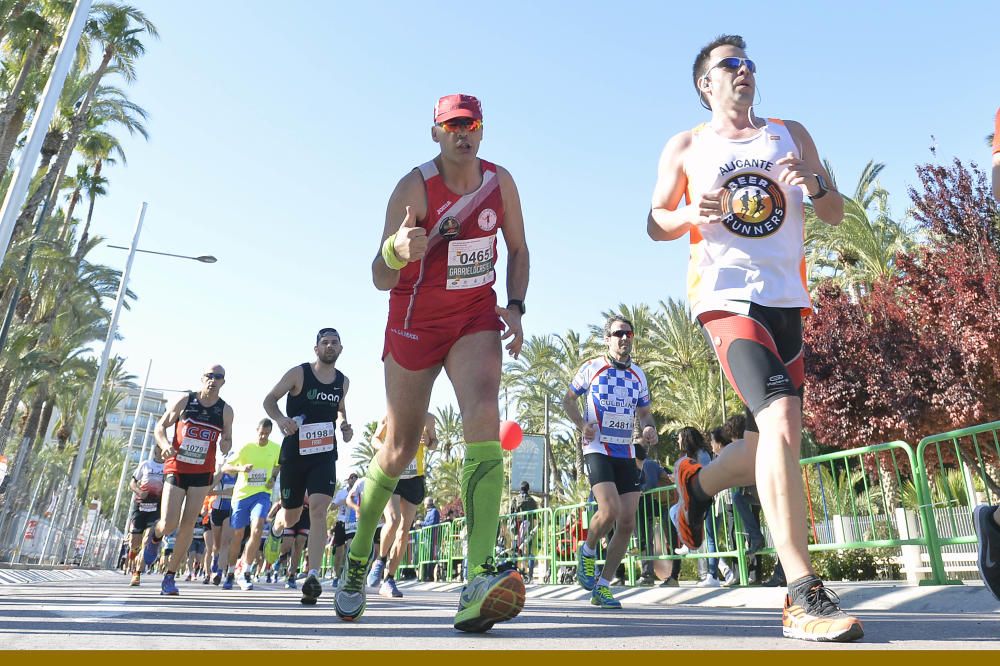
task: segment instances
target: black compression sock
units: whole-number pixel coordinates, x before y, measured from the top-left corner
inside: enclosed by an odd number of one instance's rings
[[[700,474],[695,474],[691,479],[690,486],[690,490],[693,497],[696,501],[703,504],[712,502],[712,496],[708,495],[703,489],[700,483]]]

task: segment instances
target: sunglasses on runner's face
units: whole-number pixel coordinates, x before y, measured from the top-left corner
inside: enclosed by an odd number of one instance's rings
[[[202,376],[206,379],[224,379],[226,376],[222,373],[207,372]]]
[[[438,123],[438,126],[450,133],[463,132],[474,132],[482,128],[484,122],[480,119],[466,118],[457,118]]]
[[[748,58],[730,57],[726,57],[721,59],[709,68],[706,74],[712,70],[720,67],[732,71],[736,71],[745,63],[748,70],[752,73],[756,73],[756,66],[754,62]]]
[[[621,339],[632,339],[634,336],[634,332],[630,330],[622,330],[612,331],[609,335]]]

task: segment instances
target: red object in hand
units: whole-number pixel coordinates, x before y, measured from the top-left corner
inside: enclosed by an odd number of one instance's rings
[[[523,438],[523,433],[519,424],[513,421],[503,421],[500,425],[500,435],[501,447],[507,451],[512,451],[518,447],[522,442]]]

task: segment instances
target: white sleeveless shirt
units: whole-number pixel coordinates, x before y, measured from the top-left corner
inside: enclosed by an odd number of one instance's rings
[[[707,123],[692,129],[692,143],[686,154],[683,165],[688,180],[687,203],[697,202],[705,191],[724,187],[722,222],[691,228],[688,276],[688,295],[693,317],[714,309],[746,314],[752,302],[762,306],[810,308],[810,301],[805,281],[803,192],[801,188],[776,182],[784,167],[774,164],[789,152],[800,158],[800,152],[784,123],[772,117],[754,138],[733,140],[719,136]]]

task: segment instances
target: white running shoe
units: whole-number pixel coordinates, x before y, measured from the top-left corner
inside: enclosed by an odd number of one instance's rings
[[[720,581],[712,575],[706,575],[704,579],[697,584],[697,587],[706,588],[719,588],[721,585]]]

